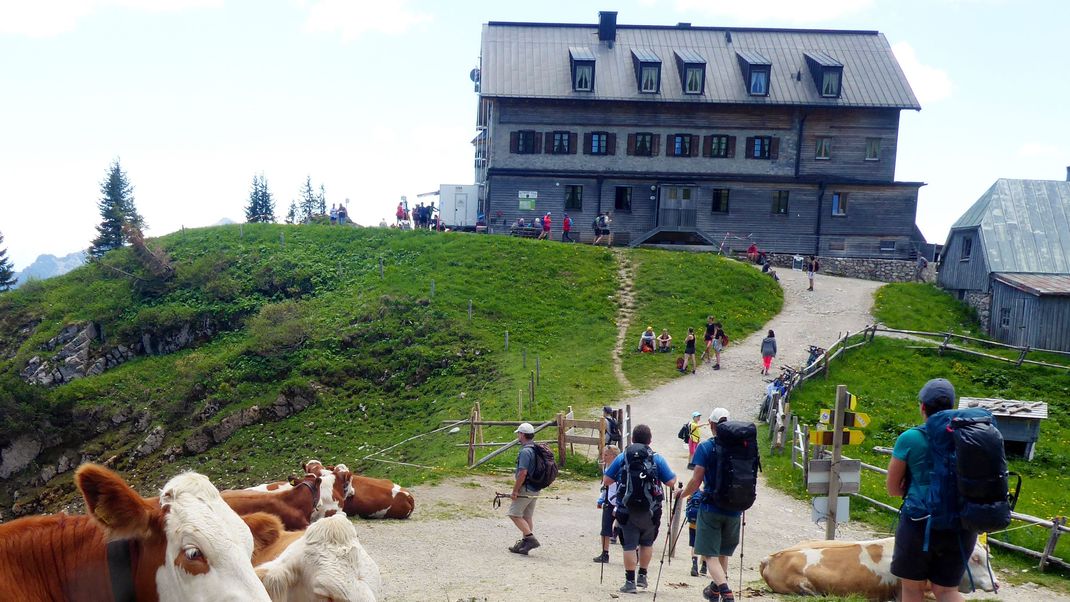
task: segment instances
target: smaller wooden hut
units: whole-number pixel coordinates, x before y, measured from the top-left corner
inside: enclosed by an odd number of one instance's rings
[[[1024,455],[1027,460],[1032,460],[1035,452],[1035,445],[1039,438],[1040,421],[1048,417],[1047,403],[1039,401],[1026,401],[985,398],[960,397],[959,408],[982,407],[989,410],[996,419],[996,425],[1004,439],[1007,452],[1013,454]]]

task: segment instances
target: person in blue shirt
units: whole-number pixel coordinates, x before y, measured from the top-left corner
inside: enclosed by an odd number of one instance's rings
[[[696,525],[694,553],[703,557],[711,582],[703,591],[704,599],[712,601],[734,602],[734,595],[728,585],[727,573],[728,559],[734,552],[739,543],[741,512],[722,510],[715,505],[711,496],[705,496],[700,504]],[[691,479],[680,494],[685,498],[695,493],[704,482],[706,492],[714,492],[716,477],[716,450],[714,436],[700,443],[692,459],[694,467]],[[711,430],[716,437],[716,424],[729,420],[729,412],[723,408],[714,408],[708,419]]]
[[[903,602],[919,602],[923,599],[926,583],[931,582],[933,594],[939,602],[958,602],[964,600],[957,588],[966,569],[967,555],[962,552],[974,550],[977,534],[971,531],[929,529],[929,551],[924,551],[928,515],[925,502],[929,490],[932,461],[926,434],[918,428],[911,428],[901,434],[896,440],[888,468],[886,488],[890,495],[905,498],[895,537],[895,544],[890,569],[892,574],[900,578]],[[928,380],[919,393],[920,411],[923,420],[940,411],[953,409],[956,397],[953,385],[944,378]]]
[[[637,587],[648,587],[647,570],[653,554],[653,545],[658,535],[661,516],[660,498],[664,497],[661,486],[666,484],[670,489],[676,484],[676,475],[670,468],[666,460],[649,449],[652,438],[650,426],[643,424],[634,426],[632,433],[632,444],[609,465],[604,474],[604,486],[611,487],[620,479],[631,450],[640,446],[645,447],[653,456],[653,461],[657,470],[656,479],[659,485],[657,502],[650,512],[642,511],[629,512],[626,520],[622,519],[618,507],[617,512],[618,523],[623,522],[618,528],[622,545],[626,579],[625,584],[619,589],[623,593],[637,593]]]

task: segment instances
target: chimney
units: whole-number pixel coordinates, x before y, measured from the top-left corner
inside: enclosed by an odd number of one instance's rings
[[[1069,183],[1070,181],[1070,166],[1067,166],[1067,174],[1066,179]]]
[[[616,27],[617,11],[599,11],[599,26],[598,30],[599,40],[607,42],[611,45],[615,41],[616,35]]]

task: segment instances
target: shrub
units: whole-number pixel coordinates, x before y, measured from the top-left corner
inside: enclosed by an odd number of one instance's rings
[[[260,355],[270,356],[290,351],[302,345],[309,337],[309,326],[303,308],[295,301],[284,301],[279,303],[264,305],[257,315],[248,321],[248,329],[251,340],[249,350]]]

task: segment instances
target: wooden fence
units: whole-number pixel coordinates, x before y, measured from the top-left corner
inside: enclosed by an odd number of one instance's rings
[[[876,332],[943,339],[940,343],[929,348],[935,349],[941,354],[945,351],[953,351],[961,353],[1013,364],[1020,366],[1024,364],[1036,365],[1066,370],[1070,370],[1070,364],[1057,364],[1036,360],[1027,359],[1028,353],[1041,353],[1062,356],[1070,358],[1070,352],[1033,348],[1026,346],[1018,346],[969,336],[950,332],[939,333],[899,329],[893,329],[875,325],[867,327],[864,333],[870,333],[870,341]],[[968,341],[990,347],[995,347],[1012,350],[1018,353],[1018,358],[1009,358],[959,346],[950,342],[955,339]]]

